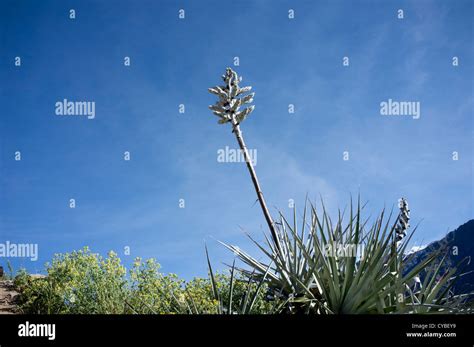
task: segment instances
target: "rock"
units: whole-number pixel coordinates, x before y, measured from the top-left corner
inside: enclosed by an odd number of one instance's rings
[[[15,304],[19,294],[14,288],[13,282],[10,280],[4,280],[0,282],[0,314],[12,314],[19,313],[19,307]]]

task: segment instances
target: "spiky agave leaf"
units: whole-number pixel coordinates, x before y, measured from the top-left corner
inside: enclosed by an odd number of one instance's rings
[[[294,212],[293,223],[289,223],[282,215],[278,224],[281,237],[281,250],[277,249],[274,243],[266,238],[266,245],[252,240],[264,255],[268,261],[256,259],[236,246],[223,244],[234,252],[248,268],[238,269],[244,274],[255,273],[254,277],[262,276],[266,269],[271,269],[266,276],[266,282],[276,296],[281,296],[289,301],[287,307],[290,312],[341,313],[390,313],[441,312],[449,308],[448,300],[442,299],[441,288],[445,289],[446,282],[435,280],[437,291],[433,292],[434,285],[424,286],[423,292],[432,294],[422,301],[419,296],[415,297],[407,288],[420,273],[426,269],[437,258],[436,254],[430,256],[404,276],[399,267],[393,272],[393,265],[399,260],[400,254],[392,252],[393,238],[396,232],[396,223],[390,223],[390,216],[386,220],[384,211],[368,226],[368,219],[362,220],[360,202],[353,208],[351,203],[349,219],[345,222],[344,213],[340,213],[334,224],[322,204],[320,212],[311,204],[307,217],[306,206],[300,231],[296,222],[296,212]],[[328,249],[333,249],[339,245],[344,246],[364,245],[364,254],[328,254]],[[448,276],[452,278],[456,270],[452,269]],[[407,237],[402,247],[406,247]]]
[[[207,314],[211,313],[224,314],[248,314],[255,313],[254,309],[257,302],[262,305],[262,291],[265,286],[265,274],[259,281],[250,276],[245,282],[236,274],[237,270],[234,263],[230,269],[230,276],[217,275],[214,271],[211,264],[207,247],[205,247],[206,257],[211,287],[211,294],[217,305],[214,312],[204,311],[195,301],[192,293],[188,292],[187,287],[185,290],[186,296],[180,300],[174,297],[175,311],[170,312],[193,314]],[[266,305],[267,313],[278,313],[281,308],[280,302],[273,305]]]

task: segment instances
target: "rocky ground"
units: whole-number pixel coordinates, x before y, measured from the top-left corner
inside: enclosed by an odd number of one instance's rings
[[[19,312],[18,308],[15,302],[18,296],[18,292],[14,290],[12,281],[8,280],[0,280],[0,314],[14,314]]]

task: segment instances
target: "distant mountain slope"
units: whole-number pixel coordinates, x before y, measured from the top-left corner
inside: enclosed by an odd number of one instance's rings
[[[470,257],[471,260],[469,264],[464,268],[463,273],[473,271],[473,272],[460,277],[455,284],[453,289],[456,294],[465,293],[474,291],[474,218],[473,219],[460,226],[455,230],[450,232],[442,239],[431,243],[426,247],[415,252],[410,258],[406,271],[408,271],[425,258],[431,253],[441,248],[446,246],[450,248],[450,252],[446,261],[446,266],[456,266],[464,257]],[[457,250],[457,255],[455,254]]]

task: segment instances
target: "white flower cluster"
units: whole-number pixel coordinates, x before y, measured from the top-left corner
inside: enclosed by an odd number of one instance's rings
[[[214,105],[208,106],[219,119],[218,123],[221,124],[232,122],[234,126],[240,124],[253,111],[254,107],[253,105],[246,108],[239,112],[240,107],[244,105],[253,102],[254,93],[250,93],[244,96],[243,95],[251,90],[251,86],[240,88],[238,84],[242,81],[242,77],[239,77],[237,73],[230,68],[226,68],[226,73],[222,76],[225,86],[218,86],[208,89],[210,93],[217,95],[219,98],[218,102]],[[234,119],[236,124],[232,120]]]
[[[397,244],[405,237],[407,233],[407,229],[409,228],[410,224],[409,225],[410,215],[410,211],[408,207],[408,203],[406,199],[402,197],[399,201],[400,214],[399,215],[398,222],[395,228],[396,235],[395,238]]]

